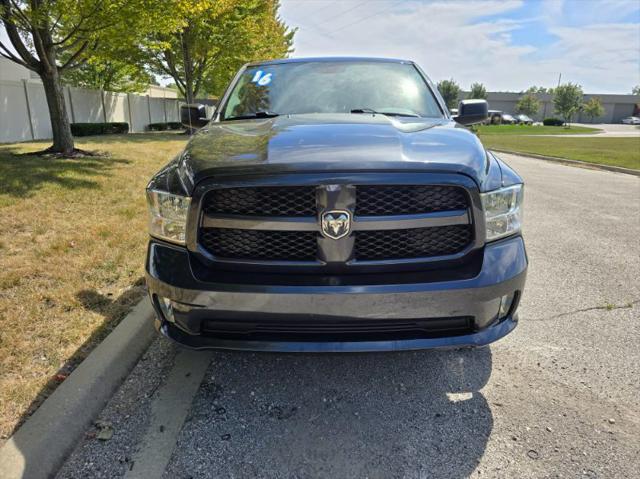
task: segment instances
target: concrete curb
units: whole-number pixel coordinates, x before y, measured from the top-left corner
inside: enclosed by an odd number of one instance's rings
[[[0,475],[5,479],[23,478],[34,479],[53,477],[89,426],[101,411],[156,336],[152,319],[154,312],[148,298],[144,298],[72,373],[0,449]]]
[[[640,176],[640,170],[636,170],[627,168],[608,165],[604,165],[577,160],[573,160],[564,158],[547,156],[530,153],[528,153],[491,148],[488,149],[491,151],[502,153],[511,154],[554,162],[571,166],[581,167],[591,169],[610,171],[632,175],[636,176]]]

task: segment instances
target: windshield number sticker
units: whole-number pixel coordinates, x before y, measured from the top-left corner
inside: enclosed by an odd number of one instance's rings
[[[272,73],[266,73],[261,70],[258,70],[254,75],[251,81],[254,83],[256,83],[260,86],[266,86],[270,84],[272,79]]]

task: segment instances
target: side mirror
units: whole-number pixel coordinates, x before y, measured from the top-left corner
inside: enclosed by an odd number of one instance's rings
[[[206,111],[205,105],[197,104],[191,104],[189,105],[182,105],[180,110],[181,116],[181,122],[184,127],[192,129],[200,128],[204,126],[209,122]]]
[[[458,114],[452,118],[457,122],[463,125],[469,125],[484,122],[488,117],[488,104],[486,100],[476,99],[471,100],[464,100],[459,103]]]

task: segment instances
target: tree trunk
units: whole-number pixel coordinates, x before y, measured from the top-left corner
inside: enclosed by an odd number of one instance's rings
[[[59,74],[56,70],[52,72],[47,72],[41,75],[47,102],[51,123],[53,135],[53,144],[48,150],[66,155],[71,155],[74,150],[74,140],[72,135],[62,86]]]
[[[185,99],[188,105],[194,103],[194,94],[193,63],[190,50],[189,51],[190,27],[186,26],[181,35],[181,43],[182,49],[185,80]],[[187,36],[187,40],[185,43],[185,36]]]
[[[193,80],[192,67],[189,55],[185,53],[185,58],[188,59],[188,62],[185,62],[184,73],[185,71],[185,98],[188,105],[194,103],[194,98],[195,94],[194,89],[194,84]]]
[[[187,104],[193,104],[194,102],[194,95],[192,82],[190,80],[187,80],[187,83],[185,91],[185,96]]]

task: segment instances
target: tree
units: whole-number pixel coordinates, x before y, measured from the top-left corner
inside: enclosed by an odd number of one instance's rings
[[[115,58],[99,57],[91,57],[85,63],[74,69],[65,71],[63,75],[63,82],[77,87],[118,92],[143,92],[150,84],[154,84],[155,80],[152,75],[145,71],[144,67],[134,62]]]
[[[193,103],[195,96],[207,90],[216,89],[218,84],[228,79],[239,66],[251,60],[285,57],[290,53],[295,30],[290,30],[278,16],[279,2],[275,0],[203,0],[196,2],[189,0],[167,0],[166,5],[177,25],[175,29],[150,35],[140,48],[152,72],[171,77],[188,103]]]
[[[523,93],[531,93],[535,94],[538,93],[542,93],[553,94],[554,90],[554,88],[540,87],[534,85],[534,86],[529,87],[525,92],[520,92]]]
[[[605,111],[599,98],[593,97],[584,104],[582,110],[591,120],[593,122],[594,119],[603,115]]]
[[[461,90],[459,86],[453,79],[438,81],[437,87],[446,104],[449,109],[457,107],[458,98],[459,98]]]
[[[122,38],[122,32],[118,31],[118,35],[102,36],[98,45],[91,49],[85,61],[76,68],[64,72],[63,81],[68,84],[79,87],[121,92],[140,92],[146,90],[149,84],[157,83],[153,75],[146,71],[144,59],[140,54],[136,46],[142,38],[139,32],[126,32],[127,38]],[[148,28],[156,29],[169,28],[173,25],[173,21],[161,19],[158,13],[157,18],[153,18],[156,25],[152,26],[147,24]],[[61,59],[66,60],[67,54],[63,54]],[[150,2],[150,6],[159,4]]]
[[[637,85],[632,88],[632,95],[636,95],[640,96],[640,85]]]
[[[570,83],[566,83],[557,87],[554,92],[554,98],[553,100],[556,112],[562,116],[566,124],[569,125],[574,115],[582,109],[583,91],[580,85]]]
[[[535,116],[538,112],[540,105],[540,103],[535,94],[530,92],[528,92],[519,98],[516,107],[516,112],[530,116]]]
[[[83,65],[102,41],[109,39],[122,41],[141,29],[142,25],[149,24],[147,2],[143,0],[0,0],[0,19],[6,31],[8,42],[0,42],[0,55],[38,74],[43,84],[51,122],[53,137],[53,145],[45,151],[70,156],[75,152],[62,86],[62,75]]]
[[[472,83],[470,92],[468,96],[468,99],[484,99],[486,100],[488,96],[486,89],[483,84],[479,83]]]

